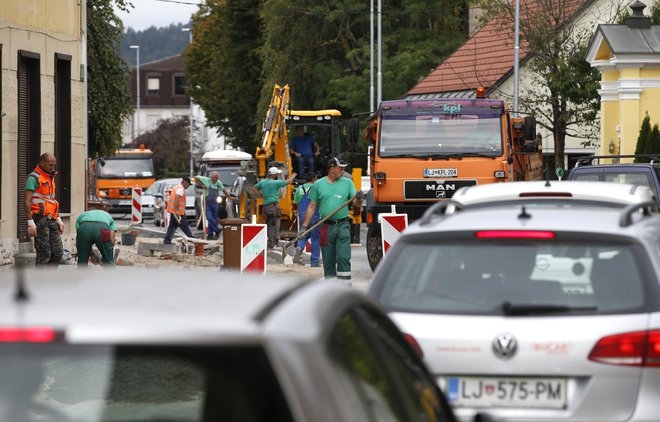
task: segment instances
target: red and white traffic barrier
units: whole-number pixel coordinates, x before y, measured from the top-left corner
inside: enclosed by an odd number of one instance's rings
[[[267,270],[267,255],[266,251],[267,243],[267,224],[252,224],[243,224],[241,227],[241,261],[240,266],[241,272],[251,272],[265,274]]]
[[[408,214],[397,214],[394,204],[392,207],[392,213],[382,213],[378,215],[378,220],[381,225],[381,231],[383,255],[385,255],[393,244],[397,241],[400,236],[402,231],[408,226]]]
[[[132,224],[142,224],[142,204],[141,200],[142,196],[142,188],[132,188]]]

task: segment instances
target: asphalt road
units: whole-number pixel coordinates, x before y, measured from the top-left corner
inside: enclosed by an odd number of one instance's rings
[[[366,230],[366,224],[362,226],[360,239],[361,245],[352,245],[352,256],[351,260],[352,272],[352,286],[359,290],[366,290],[370,279],[373,274],[367,260],[365,245],[367,228]],[[131,221],[131,214],[121,214],[111,213],[118,227],[128,227]],[[157,227],[153,225],[153,219],[145,219],[143,222],[143,227],[147,228],[152,232],[156,232],[165,233],[166,228]],[[192,230],[194,235],[201,235],[201,231]]]

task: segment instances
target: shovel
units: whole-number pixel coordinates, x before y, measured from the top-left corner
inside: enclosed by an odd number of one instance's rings
[[[298,234],[296,237],[286,242],[283,248],[282,257],[282,262],[286,258],[287,252],[288,247],[307,235],[337,213],[344,207],[348,205],[355,200],[355,196],[342,203],[337,209],[336,209],[303,232]]]

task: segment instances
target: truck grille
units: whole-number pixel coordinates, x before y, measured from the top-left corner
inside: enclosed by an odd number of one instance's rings
[[[404,198],[407,200],[428,200],[447,199],[452,197],[456,190],[465,186],[473,186],[477,184],[477,180],[460,180],[450,179],[430,180],[410,180],[404,181]]]

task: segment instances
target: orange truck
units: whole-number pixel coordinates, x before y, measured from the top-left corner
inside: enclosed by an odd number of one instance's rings
[[[480,89],[475,99],[408,99],[381,102],[379,109],[369,119],[366,135],[369,147],[371,189],[366,196],[366,217],[368,228],[366,245],[369,264],[373,270],[382,257],[381,230],[377,214],[390,212],[393,204],[397,213],[407,213],[409,222],[419,218],[429,206],[438,201],[449,200],[459,187],[522,180],[542,180],[542,154],[540,142],[536,140],[536,122],[533,117],[513,118],[502,99],[485,99]]]
[[[99,199],[109,202],[109,212],[131,212],[132,196],[132,188],[140,187],[144,192],[155,180],[153,161],[153,152],[141,145],[140,148],[130,149],[118,149],[114,155],[107,157],[101,157],[93,161],[96,190],[96,195]]]

